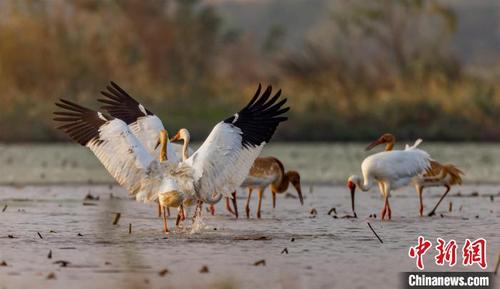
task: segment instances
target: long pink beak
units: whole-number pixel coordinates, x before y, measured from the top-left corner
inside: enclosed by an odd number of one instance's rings
[[[365,148],[365,151],[369,151],[370,150],[374,147],[382,143],[381,141],[377,139],[378,140],[376,140],[370,144]]]

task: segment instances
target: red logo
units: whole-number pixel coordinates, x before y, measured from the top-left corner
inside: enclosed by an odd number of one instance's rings
[[[438,250],[438,254],[435,256],[435,260],[437,265],[443,266],[445,262],[449,262],[449,266],[453,267],[456,264],[457,260],[457,246],[456,241],[452,239],[447,244],[444,239],[438,238],[437,237],[438,245],[436,246],[436,250]]]
[[[472,242],[468,239],[465,240],[464,246],[462,250],[463,256],[463,266],[470,266],[475,263],[479,265],[483,269],[487,269],[486,256],[486,239],[480,238]]]
[[[480,238],[472,242],[469,239],[465,239],[465,243],[462,249],[462,262],[463,266],[470,266],[477,264],[483,269],[487,269],[486,254],[486,241],[484,238]],[[456,241],[452,239],[448,242],[440,238],[437,238],[437,245],[435,248],[438,253],[434,256],[435,262],[438,266],[444,266],[446,262],[452,268],[457,262],[457,248],[458,246]],[[419,236],[417,245],[409,248],[408,254],[410,258],[416,258],[416,265],[418,269],[423,270],[424,266],[423,257],[428,250],[432,247],[432,243],[424,238],[423,236]]]
[[[418,238],[418,242],[417,246],[413,247],[410,247],[408,254],[410,258],[416,258],[416,264],[418,269],[423,270],[424,268],[423,260],[423,256],[432,245],[433,244],[429,241],[425,240],[423,236],[419,236]]]

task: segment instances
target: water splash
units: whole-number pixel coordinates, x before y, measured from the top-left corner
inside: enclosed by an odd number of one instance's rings
[[[191,229],[190,234],[196,234],[202,232],[207,226],[204,221],[204,215],[202,211],[201,216],[197,216],[194,220]]]

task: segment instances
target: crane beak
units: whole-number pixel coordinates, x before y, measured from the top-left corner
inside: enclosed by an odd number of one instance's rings
[[[348,184],[349,190],[350,188],[351,198],[351,202],[353,214],[354,218],[357,218],[357,215],[355,211],[355,194],[356,186],[353,182],[349,181]]]
[[[297,191],[299,199],[299,200],[302,206],[304,204],[303,197],[302,193],[301,188],[300,182],[296,183],[293,183],[294,186]]]
[[[175,136],[173,136],[170,140],[170,142],[174,142],[178,140],[180,140],[180,135],[178,131]]]
[[[377,139],[377,140],[368,145],[365,149],[365,151],[369,151],[370,150],[374,147],[382,143],[384,143],[379,139]]]

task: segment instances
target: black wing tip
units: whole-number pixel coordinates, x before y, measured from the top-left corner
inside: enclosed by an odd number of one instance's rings
[[[63,124],[56,127],[56,128],[66,133],[69,137],[83,146],[85,146],[90,142],[96,140],[99,144],[99,128],[110,120],[110,118],[101,113],[80,105],[72,101],[62,98],[54,104],[61,109],[53,112],[55,122],[61,123]]]
[[[242,133],[242,147],[253,147],[258,146],[265,142],[268,143],[274,134],[275,130],[281,122],[288,120],[288,117],[284,116],[285,113],[291,109],[288,107],[282,107],[287,103],[287,98],[281,98],[282,91],[280,88],[272,97],[272,86],[268,85],[262,93],[262,85],[259,83],[258,87],[255,94],[250,101],[239,113],[228,118],[223,122],[229,123],[241,129]]]
[[[136,122],[138,118],[150,115],[154,115],[151,111],[146,108],[135,99],[125,90],[121,87],[115,82],[111,80],[107,86],[106,85],[106,90],[99,92],[105,97],[98,99],[98,102],[105,104],[100,108],[106,111],[112,116],[120,119],[129,124]]]

